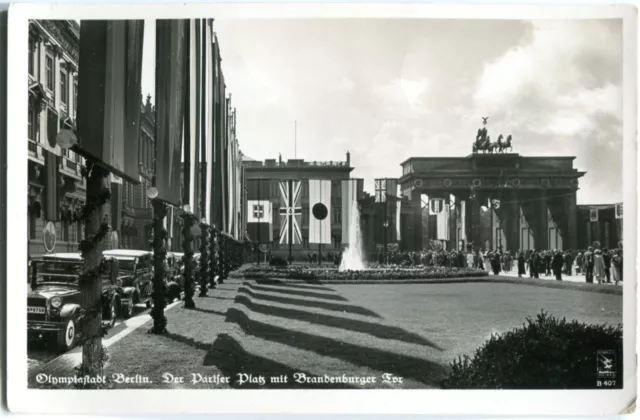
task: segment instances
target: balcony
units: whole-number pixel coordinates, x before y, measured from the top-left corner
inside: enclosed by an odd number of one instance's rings
[[[76,158],[72,159],[67,156],[63,155],[61,158],[60,169],[61,173],[75,179],[79,181],[83,179],[82,178],[79,164],[75,160]]]
[[[44,165],[44,155],[42,150],[42,146],[35,141],[30,139],[28,141],[28,154],[29,160],[33,161],[42,165]]]

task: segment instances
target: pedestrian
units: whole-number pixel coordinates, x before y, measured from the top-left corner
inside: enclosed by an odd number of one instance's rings
[[[605,248],[602,253],[605,266],[605,269],[606,283],[611,283],[611,255],[609,250]]]
[[[524,254],[521,250],[518,255],[518,277],[520,278],[524,275],[526,275],[525,266],[525,259]]]
[[[546,276],[550,276],[552,275],[551,268],[552,258],[553,258],[550,251],[548,250],[544,252],[544,265],[545,269],[544,271]]]
[[[588,283],[593,283],[594,257],[593,247],[588,247],[588,250],[584,253],[583,260],[583,265],[585,273],[586,281]]]
[[[594,253],[594,260],[593,273],[598,283],[601,284],[605,281],[606,277],[605,270],[605,264],[601,249],[597,249]]]
[[[614,255],[612,259],[613,279],[616,285],[618,285],[619,281],[622,281],[622,255],[621,250],[617,249],[614,251]]]
[[[575,260],[576,266],[576,275],[580,275],[582,272],[583,260],[583,256],[582,252],[578,252],[578,253]]]
[[[492,255],[491,260],[491,264],[492,270],[494,275],[499,275],[499,274],[501,270],[501,257],[499,253],[495,251]]]
[[[562,252],[558,250],[556,250],[552,262],[552,268],[556,278],[556,280],[562,281],[562,271],[564,263],[564,258]]]
[[[531,255],[530,266],[530,277],[537,278],[539,278],[539,274],[540,262],[541,259],[539,254],[534,250],[533,251]]]

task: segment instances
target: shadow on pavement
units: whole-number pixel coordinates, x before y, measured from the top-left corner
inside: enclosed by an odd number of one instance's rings
[[[345,312],[380,318],[380,315],[365,308],[354,306],[327,302],[323,302],[299,299],[292,298],[281,296],[276,296],[256,293],[244,286],[238,289],[238,293],[243,293],[257,299],[293,305],[312,307],[315,307],[340,312]]]
[[[347,301],[347,299],[337,294],[329,294],[306,291],[298,290],[291,290],[282,288],[274,287],[276,288],[253,285],[247,282],[242,285],[244,286],[251,287],[251,289],[259,291],[268,292],[284,293],[296,296],[308,297],[320,299],[340,301]]]
[[[274,279],[261,279],[259,280],[255,280],[256,283],[261,285],[280,286],[284,286],[294,288],[298,288],[306,290],[316,290],[323,291],[336,292],[332,289],[327,287],[313,285],[306,283],[301,284],[299,283],[284,282],[280,280]]]
[[[387,326],[369,322],[334,316],[303,311],[294,309],[265,305],[254,302],[248,297],[243,295],[237,295],[235,302],[243,305],[251,311],[267,315],[298,320],[320,325],[368,334],[375,337],[383,339],[392,339],[414,344],[425,345],[436,349],[442,351],[443,349],[432,342],[414,333],[409,332],[397,327]]]
[[[326,389],[344,389],[355,388],[347,384],[317,384],[299,383],[294,380],[294,374],[301,373],[307,376],[315,376],[308,373],[274,361],[248,353],[236,340],[227,334],[220,334],[214,342],[212,347],[205,357],[203,366],[215,366],[221,370],[225,376],[229,376],[231,380],[230,385],[235,388],[250,389]],[[264,376],[267,382],[265,385],[250,383],[238,384],[239,373],[251,373],[253,377]],[[283,375],[288,378],[287,382],[281,382],[275,383],[269,380],[273,377],[282,377]]]
[[[427,385],[438,386],[438,380],[446,374],[448,367],[434,362],[410,356],[398,354],[382,350],[353,344],[307,333],[296,331],[281,327],[268,324],[250,319],[243,311],[235,308],[230,308],[227,313],[227,322],[233,322],[239,325],[246,334],[265,340],[308,351],[324,356],[340,359],[356,365],[364,366],[380,371],[389,372],[418,381]]]

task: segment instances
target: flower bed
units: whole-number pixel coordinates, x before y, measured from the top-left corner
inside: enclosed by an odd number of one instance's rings
[[[318,280],[398,280],[421,279],[439,279],[481,277],[489,275],[486,271],[482,270],[465,268],[463,269],[447,267],[413,267],[409,268],[393,266],[382,268],[378,267],[365,270],[339,271],[335,268],[330,268],[319,266],[292,266],[284,267],[262,266],[252,266],[230,274],[230,278],[256,279],[289,279],[313,281]]]

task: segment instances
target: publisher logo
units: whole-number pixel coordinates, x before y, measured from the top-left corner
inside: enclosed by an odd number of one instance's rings
[[[615,352],[611,350],[599,350],[597,353],[597,374],[598,378],[616,378],[616,367]]]

